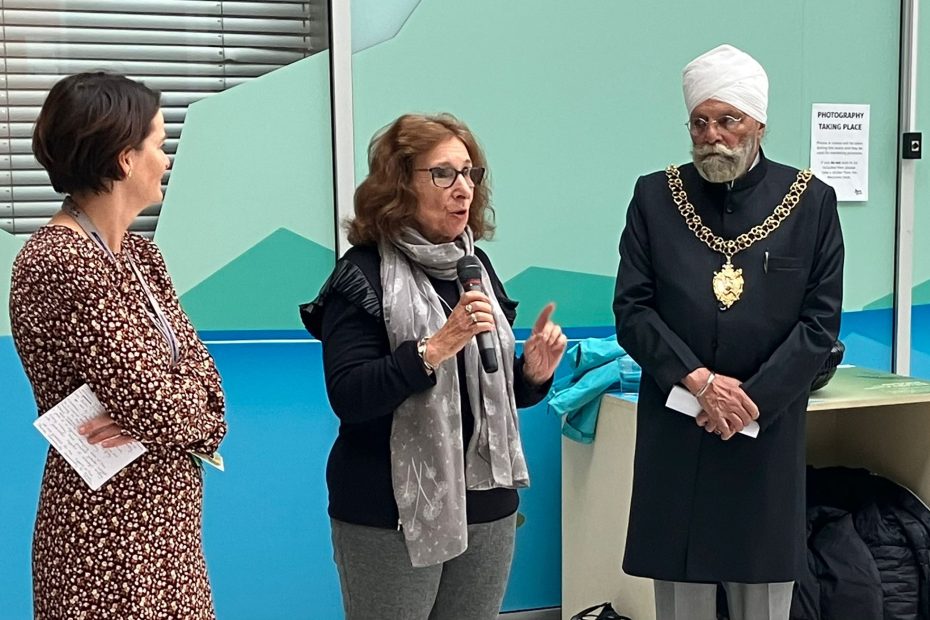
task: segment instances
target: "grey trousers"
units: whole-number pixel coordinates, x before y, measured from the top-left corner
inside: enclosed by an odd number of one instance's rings
[[[331,520],[335,562],[339,572],[346,620],[497,620],[509,576],[514,546],[516,519],[515,514],[498,521],[468,526],[468,548],[463,554],[440,565],[418,568],[412,567],[402,533],[398,531],[362,526]]]
[[[726,591],[731,620],[788,620],[793,592],[793,582],[749,584],[727,582],[723,584]],[[656,613],[657,620],[716,620],[716,616],[717,584],[683,583],[679,582],[655,581]]]

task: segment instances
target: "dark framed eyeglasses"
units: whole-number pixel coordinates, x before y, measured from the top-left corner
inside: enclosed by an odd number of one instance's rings
[[[417,171],[430,172],[432,181],[435,186],[444,189],[451,187],[455,182],[458,176],[461,175],[469,186],[473,187],[481,184],[485,175],[486,169],[483,167],[471,167],[467,166],[460,170],[456,170],[455,168],[438,166],[424,169],[414,169]]]
[[[719,131],[731,133],[737,129],[742,123],[744,117],[735,117],[731,115],[724,115],[714,119],[708,119],[700,117],[690,119],[685,124],[688,128],[691,135],[696,137],[704,134],[711,125],[716,125]]]

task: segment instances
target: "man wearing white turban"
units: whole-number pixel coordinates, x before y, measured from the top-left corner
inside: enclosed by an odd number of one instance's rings
[[[717,583],[724,585],[732,620],[788,620],[793,583],[806,569],[804,417],[811,384],[838,336],[842,295],[843,246],[834,191],[809,173],[768,160],[760,147],[767,123],[768,81],[764,68],[748,54],[725,44],[696,58],[684,68],[683,81],[693,162],[639,178],[620,243],[620,260],[614,304],[619,342],[643,368],[638,408],[633,492],[623,569],[626,573],[655,579],[657,620],[715,620]],[[703,407],[696,420],[664,407],[667,397],[677,383],[687,388]],[[756,438],[738,432],[755,422],[760,430]]]

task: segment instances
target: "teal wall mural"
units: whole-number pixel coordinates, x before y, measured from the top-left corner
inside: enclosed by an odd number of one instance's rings
[[[520,302],[515,327],[527,329],[531,328],[538,314],[538,310],[555,297],[558,301],[554,319],[564,326],[612,326],[614,322],[612,307],[615,277],[539,267],[529,267],[506,282],[505,286],[509,295]]]
[[[930,285],[930,245],[926,241],[930,235],[930,156],[925,152],[922,160],[918,162],[915,234],[914,276],[915,288],[922,287],[925,292]],[[918,80],[917,97],[918,105],[917,126],[924,131],[924,141],[928,139],[930,131],[930,12],[924,8],[919,15],[919,28],[920,34],[917,65],[918,69]],[[930,304],[930,294],[924,293],[921,297],[921,304]],[[915,300],[918,293],[915,289]]]
[[[883,1],[871,0],[859,6],[853,16],[844,2],[745,2],[738,11],[699,10],[685,0],[661,4],[601,2],[577,4],[548,1],[474,1],[464,11],[453,0],[424,0],[391,40],[353,54],[356,178],[365,178],[367,143],[376,131],[404,112],[452,112],[469,124],[487,151],[498,226],[495,241],[483,242],[512,297],[521,301],[517,326],[527,328],[546,300],[558,301],[557,319],[579,336],[602,332],[613,324],[611,305],[617,261],[617,244],[636,177],[690,158],[679,72],[692,57],[724,41],[752,52],[768,70],[771,87],[766,153],[772,158],[802,167],[809,165],[811,103],[869,103],[872,111],[870,201],[840,205],[848,252],[843,338],[850,344],[849,361],[884,369],[890,365],[891,315],[888,302],[863,311],[892,292],[895,196],[898,14]],[[523,591],[512,586],[505,599],[506,609],[521,608]],[[531,600],[556,605],[559,597],[540,593]],[[545,583],[557,583],[555,567],[540,576]],[[760,27],[779,36],[760,36]],[[515,565],[514,576],[528,568]]]
[[[325,460],[337,423],[326,400],[319,343],[293,338],[300,326],[296,305],[313,297],[334,264],[333,178],[328,54],[322,53],[194,104],[187,117],[156,235],[182,302],[202,335],[225,340],[208,343],[225,382],[230,430],[223,447],[227,471],[208,473],[205,487],[204,540],[219,617],[231,620],[339,617],[338,579],[332,566],[324,481]],[[0,428],[16,448],[0,455],[2,470],[14,473],[0,504],[0,553],[5,559],[0,588],[4,619],[31,617],[30,558],[31,534],[47,445],[31,426],[36,406],[8,334],[8,275],[0,285],[3,306],[0,325],[0,365],[5,409]],[[0,231],[0,266],[6,273],[22,242]],[[285,344],[266,340],[277,331],[288,335]]]
[[[10,284],[9,280],[13,262],[24,241],[5,231],[0,231],[0,273],[2,277],[0,281],[0,338],[10,334],[9,303]]]
[[[451,0],[353,0],[356,178],[365,177],[367,141],[375,131],[406,111],[451,111],[471,125],[488,152],[498,227],[495,241],[483,242],[512,297],[521,301],[517,327],[528,328],[541,305],[553,298],[560,304],[555,317],[579,336],[609,333],[618,239],[636,177],[689,157],[679,70],[695,55],[726,40],[751,52],[767,67],[772,86],[766,153],[774,159],[801,166],[808,164],[811,103],[869,103],[872,107],[870,202],[840,205],[848,252],[844,333],[852,361],[885,369],[890,363],[897,96],[898,13],[883,0],[864,0],[853,9],[838,0],[770,2],[748,0],[737,11],[699,10],[686,0],[652,3],[475,0],[466,7]],[[336,424],[324,392],[319,345],[302,333],[295,305],[314,297],[335,259],[328,53],[322,53],[192,105],[188,115],[156,237],[187,312],[211,342],[229,397],[230,433],[224,450],[229,471],[207,476],[205,542],[219,615],[223,619],[340,617],[338,582],[331,560],[323,469]],[[0,515],[9,535],[0,538],[0,552],[10,570],[0,572],[0,597],[12,617],[29,617],[29,541],[46,446],[29,425],[35,406],[9,338],[8,277],[0,281],[0,369],[9,415],[0,418],[0,430],[15,448],[0,456],[5,471],[24,471],[11,482]],[[521,497],[525,524],[519,529],[516,561],[504,607],[511,611],[560,603],[560,490],[558,422],[540,407],[523,413],[523,432],[534,483]],[[920,240],[930,235],[930,175],[920,176],[915,255],[915,308],[915,370],[930,376],[930,251]],[[6,274],[22,241],[0,231],[0,267]],[[921,80],[921,125],[930,126],[930,77]],[[921,76],[930,76],[930,37],[921,46]],[[930,10],[922,13],[923,32],[930,32]],[[281,333],[293,342],[260,341]]]
[[[927,241],[930,237],[930,159],[925,151],[924,158],[917,163],[918,172],[917,177],[914,236],[912,330],[911,374],[930,379],[930,245]],[[920,34],[917,65],[918,71],[918,89],[917,93],[918,109],[917,127],[923,130],[926,150],[926,142],[930,137],[930,12],[924,4],[924,10],[919,13],[919,30]]]
[[[394,37],[404,26],[407,20],[422,0],[355,0],[351,5],[352,41],[353,51],[357,52],[382,43]]]
[[[767,151],[771,157],[804,166],[809,158],[809,104],[816,102],[861,102],[872,104],[871,201],[843,205],[841,212],[848,249],[846,310],[891,306],[893,256],[896,72],[897,13],[878,0],[862,3],[852,19],[835,19],[844,9],[839,1],[770,3],[755,0],[725,21],[712,12],[694,11],[685,0],[663,6],[663,10],[604,2],[577,7],[554,2],[474,2],[466,12],[449,0],[375,2],[360,0],[354,4],[359,51],[354,57],[358,177],[365,175],[365,145],[374,131],[405,111],[451,111],[472,125],[489,152],[499,227],[497,240],[487,245],[503,278],[525,288],[541,268],[594,276],[589,299],[608,299],[617,261],[616,245],[631,189],[638,175],[688,158],[678,71],[692,56],[725,39],[750,51],[768,68],[772,85]],[[325,249],[333,250],[328,53],[323,53],[192,105],[156,237],[172,269],[175,284],[203,329],[224,329],[241,323],[219,296],[223,268],[262,242],[261,256],[273,256],[269,246],[287,238],[272,234],[281,227]],[[296,303],[318,287],[333,258],[311,251],[322,261],[293,270],[284,299]],[[299,329],[296,318],[267,307],[247,316],[248,329]],[[570,325],[609,324],[610,317],[593,301],[582,311],[568,308],[576,297],[557,299]],[[930,280],[930,262],[919,251],[915,261],[915,284]],[[795,35],[766,38],[755,36],[760,19],[769,28]],[[845,47],[841,62],[832,53],[847,35],[861,44]],[[920,212],[917,230],[926,229],[930,216]],[[240,286],[231,296],[248,295],[249,286]],[[7,295],[8,282],[0,283],[0,296]],[[920,196],[929,194],[923,177]]]
[[[335,261],[333,251],[285,228],[279,228],[185,293],[181,301],[191,320],[199,329],[213,331],[286,330],[297,325],[296,308],[317,290]]]
[[[284,330],[301,328],[295,306],[316,292],[334,263],[333,191],[328,53],[321,53],[193,104],[188,113],[155,237],[164,255],[179,294],[198,330]]]
[[[552,269],[604,277],[590,294],[608,301],[618,259],[616,247],[627,204],[637,176],[689,158],[679,71],[689,59],[725,40],[752,52],[767,68],[771,80],[770,119],[765,148],[771,158],[806,167],[809,161],[810,104],[817,102],[869,103],[872,107],[870,202],[843,204],[841,216],[849,250],[846,310],[858,310],[892,291],[897,98],[896,79],[898,12],[877,0],[863,3],[852,18],[843,2],[748,2],[722,20],[718,11],[700,11],[684,0],[663,4],[661,10],[647,4],[609,3],[508,2],[476,1],[462,12],[452,0],[431,0],[420,4],[397,36],[385,43],[354,55],[357,174],[360,179],[366,173],[365,148],[373,132],[406,111],[452,111],[472,126],[488,153],[499,228],[495,242],[485,244],[505,282],[520,275],[521,285],[543,272],[524,272],[530,268]],[[611,317],[592,302],[587,314],[569,313],[576,325],[602,324]],[[565,309],[579,299],[574,290],[546,286]],[[759,25],[782,36],[759,37]],[[854,47],[842,43],[849,37],[858,42]],[[844,50],[841,61],[834,53],[840,46]]]

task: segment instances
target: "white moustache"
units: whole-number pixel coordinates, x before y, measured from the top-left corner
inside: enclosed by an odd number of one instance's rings
[[[694,155],[702,159],[716,155],[730,159],[734,159],[739,156],[738,149],[732,149],[721,143],[714,144],[695,146],[693,148]]]

